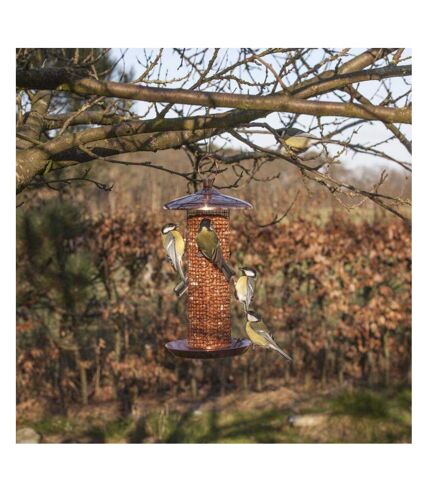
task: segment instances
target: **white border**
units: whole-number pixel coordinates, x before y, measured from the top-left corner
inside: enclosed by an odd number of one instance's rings
[[[363,490],[413,491],[426,490],[427,397],[426,364],[427,330],[425,310],[427,285],[426,257],[427,203],[428,166],[423,155],[426,138],[422,134],[426,117],[426,15],[422,7],[412,8],[410,2],[385,1],[331,2],[260,2],[204,1],[156,2],[156,8],[145,2],[90,2],[78,0],[71,3],[23,1],[4,5],[2,9],[2,52],[1,95],[3,99],[1,124],[3,177],[0,209],[2,213],[1,295],[2,303],[1,372],[0,439],[3,451],[0,478],[3,490],[23,491],[130,490],[219,490],[274,490],[281,489],[359,492]],[[18,446],[14,444],[14,322],[14,252],[15,246],[14,201],[14,48],[18,46],[166,46],[261,46],[403,46],[412,48],[416,59],[414,151],[415,172],[414,191],[414,310],[413,318],[414,350],[413,378],[414,384],[414,445],[82,445]]]

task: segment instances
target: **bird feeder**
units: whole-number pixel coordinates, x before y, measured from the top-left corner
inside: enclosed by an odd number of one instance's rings
[[[213,187],[214,179],[204,179],[203,189],[195,193],[178,198],[165,204],[163,209],[172,210],[183,210],[187,212],[186,244],[185,255],[187,263],[188,290],[187,295],[187,311],[188,317],[187,338],[168,342],[165,347],[175,355],[181,357],[202,359],[228,357],[241,354],[247,350],[251,343],[248,339],[241,340],[233,339],[231,335],[231,314],[230,310],[231,292],[231,286],[221,271],[209,261],[199,252],[195,239],[199,229],[200,222],[205,218],[210,219],[218,236],[224,257],[227,261],[230,256],[230,209],[249,209],[253,206],[247,202],[221,193]]]

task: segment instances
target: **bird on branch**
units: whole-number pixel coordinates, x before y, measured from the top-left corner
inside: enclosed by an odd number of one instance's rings
[[[279,141],[283,148],[289,153],[293,154],[297,154],[305,152],[308,148],[315,144],[319,142],[319,138],[298,128],[290,127],[277,130],[279,137]]]

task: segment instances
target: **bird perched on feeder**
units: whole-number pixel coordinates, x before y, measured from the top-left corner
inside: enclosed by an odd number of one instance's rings
[[[245,329],[247,334],[253,345],[260,346],[267,349],[272,349],[278,352],[285,358],[290,361],[293,359],[277,345],[272,336],[267,330],[265,325],[262,320],[260,315],[253,311],[247,311],[247,321]]]
[[[240,269],[243,273],[243,274],[237,281],[235,285],[235,293],[236,297],[240,302],[244,304],[245,313],[247,312],[250,306],[253,297],[257,273],[255,269],[250,267],[244,267]]]
[[[207,217],[201,220],[198,233],[195,239],[200,252],[205,258],[215,265],[218,269],[222,271],[228,282],[235,275],[235,271],[233,269],[224,258],[222,252],[220,242],[211,222]]]
[[[297,154],[301,153],[305,151],[312,145],[319,142],[319,139],[315,136],[297,128],[290,127],[277,130],[277,132],[280,138],[279,139],[280,143],[284,146],[287,151],[291,151],[292,153]]]
[[[162,234],[162,241],[169,261],[175,270],[179,275],[181,279],[179,283],[174,289],[175,294],[179,297],[184,294],[188,286],[186,277],[184,275],[182,265],[182,258],[184,254],[185,244],[184,240],[181,234],[177,229],[177,225],[173,223],[168,223],[163,226],[161,230]]]

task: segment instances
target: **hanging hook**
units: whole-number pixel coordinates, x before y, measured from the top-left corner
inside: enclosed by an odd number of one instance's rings
[[[200,176],[202,181],[209,180],[213,183],[215,178],[219,171],[219,167],[217,161],[212,155],[208,154],[200,159],[198,169],[198,173]],[[207,170],[209,174],[205,175],[202,171],[203,166],[209,166]]]
[[[217,161],[212,150],[212,137],[211,135],[207,137],[208,141],[207,143],[206,154],[198,160],[196,170],[200,178],[203,183],[204,188],[212,187],[215,177],[219,172],[219,166]],[[207,107],[205,115],[205,123],[207,122],[209,114],[209,110]],[[207,169],[207,174],[204,173],[203,169],[205,166]]]

